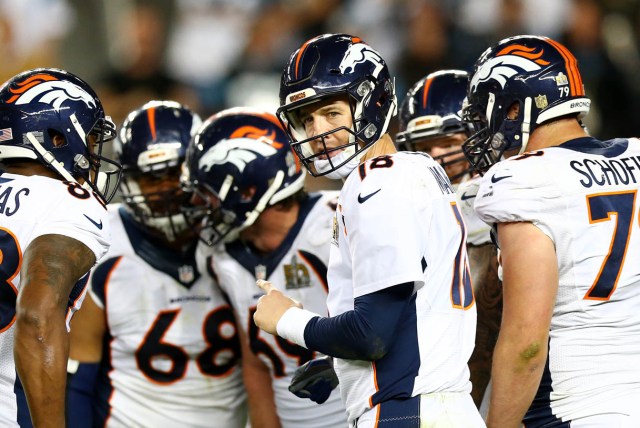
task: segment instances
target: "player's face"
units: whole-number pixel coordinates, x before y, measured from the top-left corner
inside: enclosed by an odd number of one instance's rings
[[[307,137],[317,136],[341,127],[352,128],[352,113],[349,103],[345,97],[334,97],[311,104],[300,108],[299,113],[299,118],[304,127]],[[311,146],[315,153],[319,153],[325,149],[325,144],[327,149],[337,147],[348,143],[350,134],[345,130],[341,130],[336,132],[329,134],[324,137],[324,145],[321,138],[316,139],[311,142]],[[330,157],[337,155],[341,150],[329,152]],[[318,159],[324,159],[327,157],[323,155]]]
[[[427,153],[431,156],[438,159],[444,166],[445,171],[454,183],[459,181],[462,177],[463,173],[469,168],[469,164],[465,159],[463,154],[460,152],[462,143],[466,140],[465,134],[460,133],[432,139],[414,144],[416,149]]]
[[[146,202],[150,210],[154,212],[167,212],[171,214],[177,214],[181,212],[182,204],[185,202],[184,197],[184,193],[179,184],[179,170],[176,169],[158,177],[148,174],[140,175],[136,180],[141,192],[146,195]],[[168,199],[167,195],[174,195]]]

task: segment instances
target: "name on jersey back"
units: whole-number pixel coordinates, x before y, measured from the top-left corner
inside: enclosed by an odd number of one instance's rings
[[[7,216],[12,216],[20,209],[21,199],[29,195],[30,192],[28,188],[21,188],[17,190],[12,186],[8,186],[4,184],[0,186],[0,214]]]
[[[621,184],[626,185],[638,182],[636,175],[640,176],[640,156],[631,156],[629,157],[610,159],[585,159],[581,161],[574,160],[569,163],[572,169],[582,176],[580,180],[581,185],[588,188],[592,187],[594,184],[599,186],[610,185],[617,185]]]

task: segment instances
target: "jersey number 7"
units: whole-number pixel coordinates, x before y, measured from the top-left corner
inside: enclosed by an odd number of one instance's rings
[[[617,285],[623,266],[631,234],[635,208],[636,190],[631,191],[617,192],[587,195],[587,202],[589,221],[592,224],[607,221],[612,221],[612,214],[615,214],[615,225],[609,251],[603,262],[596,278],[589,291],[585,294],[584,299],[591,300],[609,300]]]

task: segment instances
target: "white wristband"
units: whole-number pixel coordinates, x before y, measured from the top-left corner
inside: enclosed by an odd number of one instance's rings
[[[276,328],[277,334],[281,337],[306,348],[306,344],[304,338],[304,333],[306,325],[312,318],[320,316],[313,312],[295,307],[291,307],[282,316],[278,322]]]

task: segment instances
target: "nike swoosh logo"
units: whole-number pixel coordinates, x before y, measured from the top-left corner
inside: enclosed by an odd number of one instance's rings
[[[473,194],[469,195],[465,193],[463,193],[460,198],[462,200],[466,200],[474,198],[478,195],[477,194]]]
[[[496,183],[504,179],[512,177],[513,176],[508,176],[496,177],[494,174],[491,178],[491,182],[494,183]]]
[[[83,214],[86,218],[100,230],[102,230],[103,226],[102,220],[101,219],[99,223],[94,220],[85,214]]]
[[[365,202],[370,198],[379,192],[382,189],[379,189],[363,197],[359,194],[357,199],[360,204],[364,203]]]

